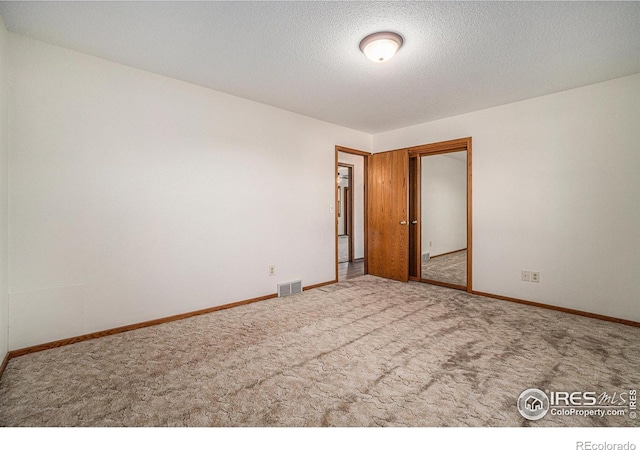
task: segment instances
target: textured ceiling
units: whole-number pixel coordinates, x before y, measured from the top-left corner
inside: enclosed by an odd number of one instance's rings
[[[9,31],[117,62],[200,85],[362,131],[375,133],[525,99],[640,72],[640,3],[631,2],[193,2],[0,2],[0,10]],[[368,33],[389,29],[402,34],[406,42],[396,57],[384,64],[373,64],[359,51],[358,44]]]

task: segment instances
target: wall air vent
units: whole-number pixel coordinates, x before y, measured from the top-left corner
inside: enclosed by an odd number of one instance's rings
[[[302,283],[301,279],[296,281],[285,283],[281,283],[277,285],[277,289],[278,297],[284,297],[302,292]]]

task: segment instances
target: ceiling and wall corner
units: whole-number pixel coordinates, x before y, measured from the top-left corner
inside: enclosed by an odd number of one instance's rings
[[[373,134],[630,75],[640,72],[640,2],[310,2],[0,2],[0,10],[9,31],[106,59]],[[370,33],[385,30],[399,32],[405,43],[394,59],[378,65],[366,59],[357,45]]]

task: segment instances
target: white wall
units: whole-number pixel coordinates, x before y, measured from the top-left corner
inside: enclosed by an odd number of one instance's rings
[[[7,83],[8,61],[8,41],[9,37],[3,21],[0,16],[0,364],[8,351],[8,235],[8,143],[7,139],[8,117],[7,113],[8,95]]]
[[[242,99],[9,34],[8,172],[9,212],[9,350],[17,348],[273,293],[278,282],[302,278],[306,286],[334,279],[334,157],[334,145],[370,150],[371,136]],[[640,74],[591,86],[372,136],[374,150],[379,151],[469,136],[473,136],[473,289],[640,321],[640,177],[636,176],[640,167]],[[6,111],[0,112],[0,173],[5,156]],[[540,271],[541,284],[520,282],[520,269]],[[5,333],[6,302],[0,301],[0,352]],[[6,231],[7,212],[0,199],[0,222]],[[6,178],[2,177],[0,198],[6,198]],[[0,49],[6,46],[5,29],[0,29]],[[276,276],[269,278],[267,266],[276,264]],[[5,244],[0,259],[6,268]],[[1,53],[0,63],[5,69],[7,58]],[[6,99],[4,79],[0,91]]]
[[[352,187],[354,195],[353,215],[354,223],[354,259],[364,258],[364,157],[343,152],[338,152],[338,161],[344,163],[353,165],[353,178]]]
[[[288,112],[35,41],[10,33],[11,83],[9,146],[9,274],[10,350],[77,335],[274,293],[278,282],[302,279],[305,286],[335,279],[334,234],[335,144],[369,150],[372,136]],[[276,265],[276,276],[268,277],[268,265]]]
[[[513,297],[636,321],[640,321],[640,147],[640,74],[594,85],[376,135],[373,142],[375,152],[470,136],[473,140],[472,180],[473,214],[473,290]],[[540,272],[540,284],[519,281],[521,269]]]
[[[447,154],[439,155],[425,156],[421,158],[421,226],[422,254],[428,253],[432,257],[466,248],[467,230],[467,166],[465,161],[453,158]]]

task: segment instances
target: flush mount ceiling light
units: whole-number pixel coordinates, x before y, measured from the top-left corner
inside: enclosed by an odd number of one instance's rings
[[[382,32],[378,32],[365,37],[360,43],[360,49],[371,61],[378,62],[384,62],[391,58],[399,50],[403,43],[403,38],[398,34],[393,32],[386,31]]]

